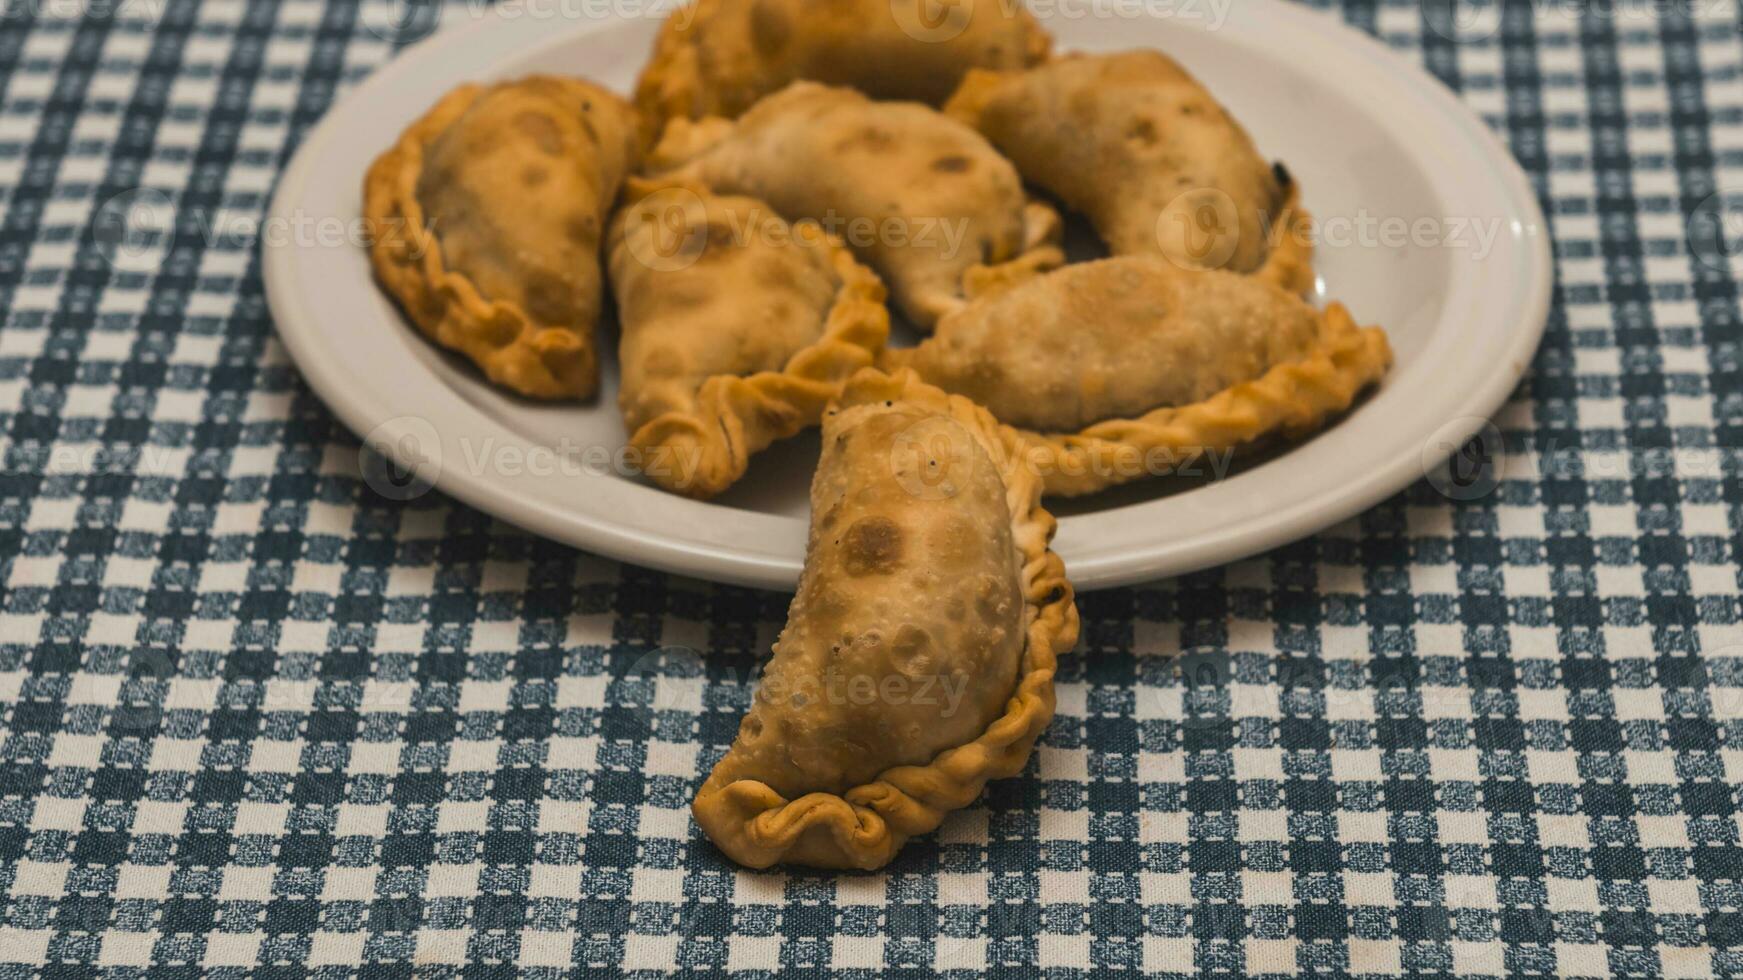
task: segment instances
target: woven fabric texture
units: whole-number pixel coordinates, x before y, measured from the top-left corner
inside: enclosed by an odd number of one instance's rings
[[[787,598],[668,577],[531,538],[435,494],[397,504],[364,486],[357,443],[299,381],[265,311],[255,234],[277,171],[329,104],[422,31],[465,23],[477,5],[297,0],[15,0],[0,28],[0,978],[229,975],[419,977],[697,970],[1067,976],[1119,968],[1167,974],[1743,974],[1743,727],[1743,632],[1739,574],[1743,395],[1737,279],[1721,248],[1743,193],[1743,44],[1730,0],[1468,3],[1349,0],[1332,10],[1430,68],[1494,125],[1532,176],[1554,228],[1560,277],[1550,330],[1525,382],[1494,421],[1492,486],[1417,487],[1316,538],[1209,573],[1082,596],[1083,642],[1062,663],[1059,712],[1024,776],[1002,782],[876,875],[745,873],[699,837],[686,808],[696,785],[729,743]],[[169,215],[167,236],[135,235],[126,217]]]

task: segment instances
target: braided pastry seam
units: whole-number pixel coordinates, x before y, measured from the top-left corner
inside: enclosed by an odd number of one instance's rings
[[[660,28],[649,59],[637,81],[633,100],[653,134],[674,119],[719,115],[728,106],[704,81],[700,39],[709,35],[709,22],[718,17],[723,0],[697,0],[667,16]],[[1023,64],[1029,68],[1045,63],[1052,53],[1053,39],[1036,21],[1030,12],[1018,4],[1014,13],[1030,26],[1023,39]],[[836,83],[858,88],[863,86],[840,80]],[[927,43],[916,39],[915,44]]]
[[[728,813],[710,813],[711,836],[738,826],[733,857],[753,866],[765,867],[784,861],[819,867],[875,868],[885,864],[909,837],[935,830],[948,812],[969,805],[991,780],[1019,774],[1055,711],[1054,679],[1059,654],[1075,645],[1080,625],[1073,592],[1061,559],[1048,548],[1057,523],[1039,504],[1040,479],[1020,462],[1021,437],[968,399],[942,392],[906,369],[893,375],[867,368],[849,380],[841,405],[889,400],[917,404],[963,425],[1002,470],[1014,541],[1022,557],[1022,592],[1030,611],[1020,676],[1004,713],[971,742],[941,752],[928,765],[891,767],[872,781],[839,794],[813,793],[789,801],[760,780],[738,779],[724,785],[705,784],[696,801],[697,813],[728,806]]]
[[[1184,406],[1160,408],[1138,418],[1103,421],[1074,434],[1062,435],[1018,430],[1027,467],[1042,475],[1048,496],[1082,496],[1154,474],[1147,462],[1153,453],[1166,453],[1171,462],[1209,452],[1228,452],[1275,432],[1296,438],[1322,427],[1329,417],[1350,408],[1359,393],[1380,379],[1392,364],[1392,351],[1382,328],[1359,328],[1344,305],[1333,303],[1322,315],[1319,343],[1304,359],[1278,365],[1257,379],[1235,385],[1203,401]]]
[[[630,446],[640,453],[643,473],[667,490],[698,499],[707,499],[724,491],[744,475],[752,455],[819,422],[826,404],[838,395],[845,379],[876,361],[889,337],[889,318],[882,281],[871,270],[857,262],[845,248],[812,223],[794,224],[794,235],[828,251],[831,265],[841,283],[825,322],[824,335],[792,356],[781,370],[747,375],[716,375],[703,381],[692,409],[668,411],[644,423],[631,437]]]
[[[363,213],[374,275],[421,332],[436,343],[472,359],[490,381],[533,398],[585,400],[597,393],[598,367],[592,340],[567,327],[541,326],[516,304],[486,299],[469,277],[446,266],[439,240],[428,227],[416,193],[426,148],[458,119],[484,91],[483,86],[467,84],[449,93],[402,134],[397,144],[373,163],[365,178]]]
[[[705,33],[705,26],[718,6],[717,0],[698,0],[688,8],[668,16],[660,27],[649,60],[637,82],[634,100],[651,135],[655,135],[667,120],[702,115],[706,109],[697,48],[689,38]]]
[[[1261,266],[1252,273],[1254,277],[1273,284],[1296,296],[1304,296],[1312,290],[1314,281],[1311,214],[1300,204],[1301,190],[1299,182],[1291,178],[1289,191],[1273,224],[1273,230],[1281,223],[1281,237],[1276,237],[1274,231],[1270,250]]]
[[[976,301],[1052,271],[1064,265],[1067,258],[1062,246],[1064,229],[1063,219],[1052,206],[1032,198],[1026,205],[1023,213],[1024,241],[1022,250],[1015,258],[990,265],[982,263],[971,267],[963,273],[960,288],[962,298],[953,306],[958,309]]]

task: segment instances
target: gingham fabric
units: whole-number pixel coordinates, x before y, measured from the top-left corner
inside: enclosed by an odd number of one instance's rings
[[[272,332],[251,235],[277,171],[321,111],[411,36],[476,8],[293,0],[13,0],[0,20],[0,708],[0,976],[498,976],[512,971],[889,972],[1067,976],[1107,968],[1174,974],[1743,974],[1743,835],[1734,783],[1743,776],[1743,653],[1738,570],[1743,430],[1736,271],[1722,253],[1743,193],[1743,51],[1735,5],[1720,0],[1397,4],[1350,0],[1341,13],[1446,79],[1503,134],[1538,185],[1559,243],[1557,307],[1531,375],[1496,421],[1502,441],[1475,492],[1422,485],[1317,538],[1213,572],[1082,597],[1083,642],[1063,663],[1058,714],[1024,777],[1004,781],[878,874],[746,873],[700,838],[686,810],[693,788],[729,742],[787,598],[671,578],[539,541],[438,496],[389,502],[362,484],[357,444],[303,386]],[[171,208],[175,233],[155,251],[116,250],[112,222],[143,198]]]

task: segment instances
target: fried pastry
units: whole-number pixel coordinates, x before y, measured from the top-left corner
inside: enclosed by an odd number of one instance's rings
[[[877,98],[942,104],[970,68],[1016,70],[1041,62],[1047,55],[1051,40],[1017,0],[966,0],[940,5],[923,0],[700,0],[667,18],[637,89],[637,104],[650,120],[740,115],[761,98],[799,79],[849,86]]]
[[[1025,72],[971,71],[945,110],[977,129],[1017,165],[1024,178],[1057,196],[1068,207],[1085,215],[1114,255],[1160,254],[1190,267],[1223,269],[1257,275],[1299,294],[1312,288],[1312,250],[1308,217],[1299,205],[1299,188],[1286,169],[1262,159],[1248,134],[1200,83],[1169,57],[1151,49],[1112,54],[1067,56]]]
[[[875,868],[886,864],[908,838],[934,830],[949,811],[971,805],[988,780],[1018,774],[1053,712],[1056,654],[1074,645],[1079,621],[1060,558],[1047,549],[1056,523],[1038,504],[1039,481],[1013,462],[1013,435],[974,404],[919,382],[909,371],[892,377],[870,369],[855,376],[823,421],[823,455],[812,486],[812,523],[804,571],[785,626],[734,743],[703,784],[692,807],[699,826],[731,859],[753,868],[785,863],[831,868]]]
[[[697,123],[675,120],[653,156],[650,168],[675,180],[699,183],[719,193],[747,195],[766,201],[789,220],[818,220],[882,275],[901,310],[917,325],[928,330],[938,317],[961,306],[967,285],[1012,267],[1028,270],[1060,264],[1058,216],[1044,205],[1028,203],[1016,170],[973,130],[918,102],[875,102],[852,90],[799,82],[766,99],[734,123],[713,119]]]
[[[621,182],[641,155],[640,131],[634,108],[616,95],[582,80],[545,76],[492,85],[464,85],[445,96],[370,167],[364,187],[364,214],[371,232],[370,258],[378,281],[427,337],[474,360],[492,382],[537,399],[585,399],[597,392],[598,366],[594,333],[604,291],[600,249],[606,218]]]
[[[889,324],[882,282],[814,224],[790,225],[763,202],[743,197],[717,196],[696,188],[648,186],[632,179],[628,202],[612,221],[609,265],[620,323],[621,411],[646,474],[668,489],[701,499],[720,493],[743,475],[751,455],[818,422],[825,407],[853,373],[871,364],[887,339]]]
[[[1159,471],[1159,464],[1235,448],[1272,435],[1298,437],[1320,427],[1384,374],[1392,355],[1383,330],[1359,328],[1340,304],[1318,312],[1298,297],[1263,280],[1218,270],[1188,270],[1155,256],[1128,256],[1073,265],[980,295],[969,307],[940,321],[936,334],[914,349],[886,351],[885,368],[912,368],[926,381],[980,402],[1006,425],[1019,427],[1028,463],[1044,476],[1048,494],[1070,496],[1091,493]]]

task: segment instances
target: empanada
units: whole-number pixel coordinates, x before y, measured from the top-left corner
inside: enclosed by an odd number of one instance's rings
[[[370,167],[364,187],[364,214],[371,232],[371,260],[377,279],[426,336],[472,359],[492,382],[537,399],[589,398],[597,391],[598,367],[594,333],[604,291],[600,248],[606,217],[622,180],[641,155],[641,135],[634,108],[618,96],[580,79],[538,76],[494,85],[463,85],[443,98]]]
[[[1063,565],[1047,547],[1056,523],[1038,504],[1039,484],[1032,472],[1013,464],[1014,435],[975,405],[919,382],[909,371],[893,377],[870,369],[854,377],[823,423],[823,455],[812,486],[812,524],[804,571],[783,631],[734,744],[703,785],[693,804],[694,817],[706,834],[732,859],[756,869],[782,862],[832,868],[875,868],[887,863],[907,838],[934,830],[947,812],[972,804],[988,780],[1018,774],[1053,712],[1056,654],[1074,645],[1079,621]]]
[[[1104,55],[1070,55],[1025,72],[971,71],[945,111],[975,127],[1016,164],[1024,178],[1056,195],[1068,207],[1085,214],[1114,255],[1160,254],[1191,267],[1221,268],[1260,276],[1299,294],[1312,287],[1312,246],[1307,214],[1299,207],[1299,189],[1287,170],[1262,158],[1244,128],[1190,75],[1168,56],[1151,49]]]
[[[766,204],[749,198],[717,196],[696,188],[651,186],[634,180],[610,229],[610,272],[620,321],[621,411],[647,476],[669,489],[702,499],[720,493],[745,473],[750,455],[817,422],[848,376],[872,363],[888,338],[889,320],[881,281],[813,224],[790,225]]]
[[[962,305],[965,287],[978,277],[1001,274],[988,266],[1047,267],[1061,263],[1058,217],[1048,206],[1028,203],[1017,171],[972,129],[918,102],[877,102],[849,89],[799,82],[760,102],[737,122],[674,120],[653,156],[650,167],[676,180],[700,183],[720,193],[748,195],[768,202],[789,219],[819,221],[883,276],[898,305],[916,325],[927,329],[942,315]]]
[[[1358,328],[1341,304],[1319,313],[1298,297],[1266,281],[1219,270],[1189,270],[1155,256],[1129,256],[1076,264],[980,296],[967,308],[940,321],[936,334],[914,349],[886,351],[885,368],[911,367],[926,381],[977,400],[1007,425],[1020,427],[1029,464],[1043,475],[1049,495],[1082,495],[1155,473],[1200,453],[1227,451],[1272,434],[1303,435],[1350,406],[1361,390],[1381,378],[1392,355],[1383,330]]]
[[[1046,57],[1051,40],[1017,0],[954,0],[943,5],[924,0],[701,0],[670,15],[661,29],[651,60],[638,83],[637,103],[649,119],[736,117],[764,96],[800,79],[850,86],[877,98],[943,103],[971,67],[1013,70],[1039,63]]]

